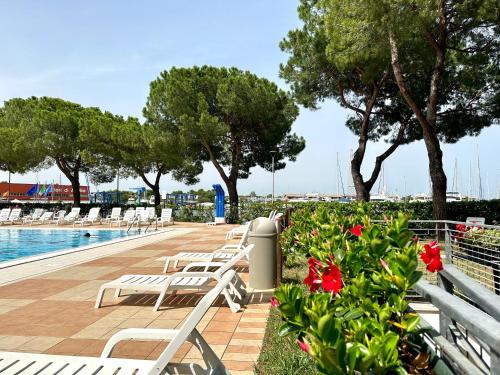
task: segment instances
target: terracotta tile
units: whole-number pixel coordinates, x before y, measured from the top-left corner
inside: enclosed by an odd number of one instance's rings
[[[227,361],[223,361],[227,369],[231,371],[233,370],[242,371],[249,371],[253,370],[254,366],[254,363],[249,361],[243,361],[225,360]]]
[[[64,340],[53,346],[44,352],[50,354],[56,354],[73,355],[79,353],[86,348],[89,344],[93,344],[93,340],[79,339],[64,339]]]
[[[221,321],[225,322],[230,321],[236,321],[236,322],[240,321],[241,318],[243,314],[239,313],[227,313],[217,312],[214,316],[212,320],[217,321]]]
[[[262,340],[264,337],[264,333],[253,333],[239,332],[235,332],[232,337],[234,339],[253,340]]]
[[[61,280],[26,279],[15,283],[0,287],[0,298],[25,299],[38,299],[47,297],[61,292],[66,289],[74,287],[84,282],[80,280],[66,280],[62,282]]]
[[[260,348],[256,346],[235,345],[228,345],[226,348],[225,353],[247,353],[256,354],[260,353]]]
[[[213,321],[209,323],[208,324],[206,328],[205,328],[203,332],[234,332],[236,328],[237,324],[237,322],[231,322]]]
[[[203,335],[204,339],[210,344],[221,345],[227,345],[230,341],[232,334],[233,333],[227,332],[204,332]]]

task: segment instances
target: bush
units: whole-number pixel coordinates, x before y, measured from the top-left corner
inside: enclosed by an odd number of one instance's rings
[[[430,374],[432,366],[428,361],[427,350],[420,336],[419,315],[408,312],[407,293],[423,275],[418,269],[418,256],[423,247],[414,240],[414,233],[408,229],[408,220],[406,215],[399,213],[381,225],[372,223],[366,211],[374,212],[365,206],[358,206],[354,214],[346,215],[344,210],[321,206],[314,211],[306,208],[293,215],[292,226],[285,232],[284,247],[288,254],[294,254],[308,259],[309,273],[304,282],[309,288],[309,293],[299,286],[286,284],[277,289],[273,303],[281,315],[284,322],[279,330],[281,335],[291,335],[297,338],[297,344],[315,360],[318,371],[325,374],[351,374],[355,373],[392,374],[416,373]],[[437,245],[427,246],[421,256],[431,270],[439,270],[442,266]],[[285,248],[291,245],[294,249]]]

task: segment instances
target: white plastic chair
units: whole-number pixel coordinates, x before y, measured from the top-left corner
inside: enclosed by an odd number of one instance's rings
[[[86,224],[92,225],[98,222],[100,223],[100,215],[99,217],[100,211],[100,207],[94,207],[89,210],[89,211],[88,215],[81,219],[73,221],[73,226],[77,225],[75,224],[80,224],[82,227]]]
[[[221,293],[226,291],[231,281],[235,276],[235,271],[229,270],[220,280],[198,303],[179,329],[128,328],[115,333],[108,341],[102,352],[100,357],[69,356],[38,354],[18,352],[0,352],[0,358],[1,368],[6,369],[8,374],[30,375],[41,374],[76,374],[80,375],[101,374],[145,375],[176,374],[214,374],[229,375],[222,362],[200,334],[196,328],[210,307]],[[145,360],[114,358],[110,358],[114,348],[119,342],[132,339],[139,340],[165,340],[170,342],[156,360]],[[169,363],[185,341],[192,343],[201,352],[205,368],[196,363],[176,364]]]
[[[2,221],[2,224],[13,224],[16,222],[21,222],[21,218],[20,220],[22,209],[20,208],[16,208],[12,209],[7,219],[8,220]]]
[[[67,224],[72,223],[79,218],[79,216],[81,208],[79,207],[74,207],[58,224]]]
[[[160,293],[153,310],[157,312],[168,291],[172,291],[174,295],[177,290],[193,290],[200,291],[209,289],[209,283],[213,280],[221,280],[222,276],[244,257],[248,257],[254,246],[253,244],[247,247],[229,261],[224,263],[218,262],[201,262],[193,263],[185,267],[183,271],[168,276],[162,275],[124,275],[115,280],[105,283],[100,287],[95,304],[95,308],[100,308],[106,289],[116,289],[115,297],[119,297],[122,290],[130,290],[143,292],[148,291],[153,291]],[[245,284],[236,273],[231,284],[231,291],[241,300],[246,294]],[[224,295],[228,304],[233,312],[239,311],[240,305],[234,302],[228,290],[224,290]],[[189,270],[195,268],[204,268],[203,272],[193,271]],[[209,267],[217,267],[216,271],[208,272]]]
[[[5,208],[0,211],[0,224],[6,223],[8,221],[10,214],[10,208]]]
[[[33,222],[32,221],[40,219],[40,218],[43,214],[45,211],[44,209],[40,208],[36,208],[31,215],[27,216],[26,215],[23,219],[23,223],[25,224]]]
[[[172,210],[171,208],[165,208],[167,209],[162,209],[160,218],[157,219],[157,223],[164,227],[164,225],[173,225]]]

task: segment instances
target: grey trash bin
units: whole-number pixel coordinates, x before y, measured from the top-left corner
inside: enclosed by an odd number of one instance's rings
[[[248,243],[256,245],[250,254],[249,263],[249,274],[250,278],[249,283],[250,287],[256,289],[269,289],[277,287],[277,232],[275,223],[267,218],[259,217],[252,221],[248,236]]]

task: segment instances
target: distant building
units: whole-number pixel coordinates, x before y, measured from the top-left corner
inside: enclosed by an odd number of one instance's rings
[[[10,194],[9,191],[9,184],[6,182],[0,182],[0,201],[5,202],[10,198],[11,201],[15,199],[20,201],[43,202],[54,202],[73,203],[73,190],[71,185],[47,184],[38,184],[38,189],[35,183],[28,184],[18,183],[10,183]],[[89,186],[80,186],[81,203],[89,203]]]
[[[183,193],[181,194],[167,194],[167,201],[175,204],[176,205],[194,205],[198,203],[197,201],[198,199],[198,195],[189,193]]]

